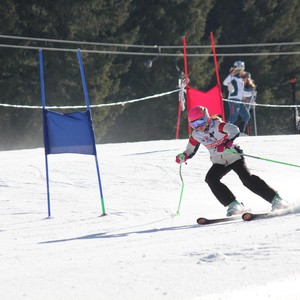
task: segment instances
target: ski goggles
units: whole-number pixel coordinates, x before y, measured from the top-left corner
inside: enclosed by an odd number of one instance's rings
[[[203,127],[201,126],[206,125],[207,121],[207,118],[205,117],[203,118],[202,118],[195,120],[191,122],[190,121],[190,126],[194,129],[195,129],[199,127]]]

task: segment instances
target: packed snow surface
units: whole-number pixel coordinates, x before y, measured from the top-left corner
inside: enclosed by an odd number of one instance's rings
[[[174,300],[257,299],[300,299],[300,213],[275,218],[246,222],[239,220],[217,225],[200,226],[195,223],[198,217],[224,217],[227,211],[214,197],[204,180],[207,171],[211,165],[207,150],[201,147],[193,159],[182,165],[182,173],[184,184],[180,212],[177,216],[182,182],[179,175],[179,165],[175,163],[175,156],[184,150],[188,140],[171,140],[98,145],[97,149],[107,216],[102,216],[101,203],[94,156],[70,154],[48,155],[49,165],[51,208],[51,218],[47,218],[47,194],[44,149],[36,149],[0,152],[1,169],[0,184],[1,211],[0,216],[0,283],[0,300],[28,299],[33,300],[72,299],[135,300],[170,299]],[[277,161],[300,165],[300,135],[277,136],[241,137],[236,140],[246,154]],[[280,195],[296,206],[300,204],[299,183],[300,167],[247,157],[247,164],[251,171],[279,191]],[[238,200],[253,211],[270,211],[270,204],[245,188],[232,171],[222,180],[235,194]]]

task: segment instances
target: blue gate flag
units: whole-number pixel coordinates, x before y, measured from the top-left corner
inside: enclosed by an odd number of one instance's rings
[[[95,142],[93,129],[90,111],[68,113],[64,114],[51,111],[45,109],[43,110],[44,116],[45,136],[45,146],[46,154],[73,153],[93,155],[96,155]]]
[[[98,161],[92,120],[85,77],[80,50],[77,50],[77,54],[81,76],[84,94],[87,110],[83,112],[75,112],[63,114],[47,110],[46,107],[43,62],[42,48],[39,51],[40,75],[41,93],[43,120],[43,127],[45,151],[46,179],[47,189],[48,218],[51,218],[50,195],[48,159],[48,154],[71,153],[94,155],[98,180],[100,195],[102,210],[102,216],[106,215],[101,181],[100,174],[100,170]]]

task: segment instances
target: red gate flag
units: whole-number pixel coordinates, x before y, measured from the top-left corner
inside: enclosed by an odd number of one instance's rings
[[[194,89],[190,87],[187,90],[187,100],[188,106],[187,106],[189,111],[195,107],[196,106],[200,106],[198,105],[204,106],[207,108],[210,115],[215,115],[213,114],[222,115],[223,113],[223,107],[222,102],[220,99],[220,91],[218,85],[216,85],[216,86],[209,90],[210,91],[205,92]]]

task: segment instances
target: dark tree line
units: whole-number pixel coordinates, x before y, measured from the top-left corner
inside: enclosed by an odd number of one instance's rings
[[[0,34],[5,35],[75,41],[81,41],[129,45],[162,46],[182,46],[182,36],[186,36],[188,45],[210,45],[210,32],[214,33],[217,45],[240,44],[260,44],[290,42],[299,42],[299,24],[300,6],[297,0],[229,0],[225,1],[207,0],[151,0],[147,1],[131,0],[90,0],[40,1],[2,0],[0,4]],[[179,76],[178,68],[183,69],[183,59],[178,56],[155,56],[82,53],[88,89],[91,104],[102,104],[129,100],[176,89]],[[173,94],[154,100],[126,105],[93,109],[92,112],[97,142],[118,142],[174,138],[178,104],[178,94]],[[296,75],[300,68],[299,55],[280,55],[248,56],[223,56],[218,58],[221,79],[225,77],[234,60],[245,60],[247,70],[252,73],[258,87],[258,103],[275,104],[291,104],[289,77]],[[41,105],[38,57],[37,50],[0,47],[0,79],[1,103],[29,105]],[[44,51],[46,105],[85,105],[76,53],[61,51]],[[32,109],[9,108],[0,107],[0,127],[1,149],[42,146],[41,110]],[[211,57],[200,57],[188,58],[189,67],[190,85],[201,90],[207,90],[216,84],[213,61]],[[257,108],[257,117],[260,134],[289,133],[289,128],[286,123],[292,122],[289,109],[266,110]],[[238,53],[257,52],[266,53],[283,51],[292,52],[299,51],[299,45],[286,45],[271,47],[266,45],[262,47],[244,48],[217,48],[217,53]],[[73,48],[80,48],[84,46],[63,43],[17,40],[1,38],[0,44],[18,44],[23,46]],[[85,49],[94,50],[129,51],[159,53],[157,48],[112,47],[108,48],[94,45],[85,45]],[[187,136],[186,124],[184,112],[181,133],[182,139]],[[210,49],[188,49],[189,53],[211,53]],[[146,68],[144,62],[154,58],[152,68]],[[182,49],[176,49],[173,53],[182,53]],[[225,98],[227,93],[223,87]]]

